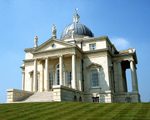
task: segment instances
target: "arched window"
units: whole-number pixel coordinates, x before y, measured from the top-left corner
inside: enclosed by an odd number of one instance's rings
[[[80,96],[79,101],[80,102],[82,102],[82,98]]]
[[[129,96],[127,99],[126,97],[126,102],[129,103],[131,103],[131,98]]]
[[[77,97],[75,95],[74,97],[74,101],[77,101]]]
[[[59,64],[57,64],[56,67],[56,85],[59,85],[60,83],[59,70]]]

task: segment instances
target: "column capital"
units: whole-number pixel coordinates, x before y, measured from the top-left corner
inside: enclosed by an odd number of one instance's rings
[[[20,72],[23,74],[25,74],[25,71]]]
[[[76,53],[72,53],[69,55],[78,55]]]
[[[65,55],[57,55],[57,57],[63,57]]]
[[[135,62],[133,61],[135,60],[131,59],[127,61],[132,62],[130,61]]]
[[[32,60],[36,61],[39,59],[35,58]]]
[[[121,60],[117,60],[116,63],[121,63],[122,61]]]
[[[45,57],[45,59],[49,59],[49,57]]]

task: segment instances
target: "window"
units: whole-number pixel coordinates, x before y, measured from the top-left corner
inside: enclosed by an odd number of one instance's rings
[[[52,48],[56,47],[55,46],[55,44],[52,44]]]
[[[99,97],[93,97],[92,100],[93,98],[93,103],[99,103]]]
[[[60,84],[59,73],[59,63],[56,67],[56,85],[59,85]]]
[[[131,98],[127,98],[126,101],[127,103],[131,103]]]
[[[91,50],[96,50],[96,44],[91,44],[89,45],[90,49]]]
[[[53,73],[50,73],[49,78],[49,89],[52,89],[53,83]]]
[[[71,71],[68,71],[67,74],[67,86],[71,86]]]
[[[91,77],[92,87],[97,87],[98,85],[98,71],[96,70],[92,70],[91,73]]]
[[[37,76],[37,92],[38,90],[38,86],[39,76]]]

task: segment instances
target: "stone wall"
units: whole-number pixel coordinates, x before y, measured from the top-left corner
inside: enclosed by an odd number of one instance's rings
[[[84,95],[82,91],[77,90],[63,86],[59,85],[53,85],[53,100],[56,101],[78,101],[82,102],[80,101],[84,102]]]
[[[17,101],[25,98],[33,94],[34,92],[25,91],[23,90],[11,89],[7,89],[7,103],[9,103]]]
[[[114,102],[117,103],[126,103],[128,98],[132,99],[131,100],[131,103],[142,102],[140,100],[140,96],[138,92],[121,92],[123,93],[118,93],[114,94]]]

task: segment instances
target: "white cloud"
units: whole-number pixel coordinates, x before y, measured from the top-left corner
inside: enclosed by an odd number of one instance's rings
[[[126,39],[117,37],[115,37],[111,39],[111,41],[117,49],[118,50],[122,50],[130,48],[129,47],[129,43]]]

